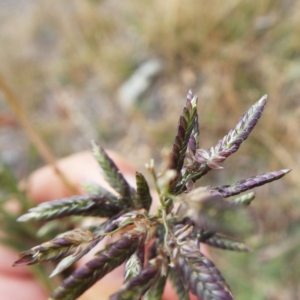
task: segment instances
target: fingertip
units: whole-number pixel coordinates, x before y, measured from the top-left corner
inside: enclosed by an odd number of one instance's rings
[[[36,282],[29,277],[7,276],[0,274],[0,283],[1,299],[6,300],[23,300],[42,299],[46,299],[47,295],[46,291]]]
[[[20,276],[29,276],[30,274],[28,268],[23,267],[17,268],[13,268],[12,266],[13,262],[17,260],[18,257],[17,252],[2,245],[0,245],[0,274],[4,274],[6,275],[19,277]]]

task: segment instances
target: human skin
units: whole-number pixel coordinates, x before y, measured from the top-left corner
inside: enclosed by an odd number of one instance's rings
[[[31,274],[28,266],[12,268],[12,264],[17,258],[17,253],[0,245],[0,283],[1,299],[6,300],[33,300],[46,299],[49,295]],[[58,166],[61,171],[68,179],[71,184],[75,187],[79,194],[83,193],[81,185],[85,180],[91,180],[96,182],[109,189],[109,186],[100,173],[98,164],[90,152],[82,152],[67,157],[58,161]],[[46,166],[32,173],[26,182],[26,189],[30,198],[37,203],[59,199],[65,197],[71,196],[71,192],[54,171],[52,167]],[[118,289],[122,285],[123,277],[123,267],[121,266],[110,273],[93,286],[80,297],[77,299],[84,300],[105,300]],[[135,169],[124,159],[114,152],[108,151],[109,155],[116,164],[120,171],[131,185],[135,186]],[[163,296],[163,300],[178,300],[168,281]],[[92,253],[89,253],[78,262],[79,267],[92,257]],[[153,193],[154,202],[156,202],[155,192]],[[104,245],[100,243],[96,249]],[[191,299],[197,299],[193,295]],[[154,206],[158,204],[154,203]]]

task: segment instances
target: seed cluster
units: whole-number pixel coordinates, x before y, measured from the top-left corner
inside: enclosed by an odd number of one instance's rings
[[[136,172],[136,189],[130,186],[115,164],[103,149],[93,142],[93,153],[100,166],[106,180],[116,192],[112,193],[94,183],[85,185],[88,195],[71,197],[40,204],[18,219],[20,222],[29,221],[48,221],[59,218],[74,216],[85,216],[106,219],[103,223],[69,231],[47,242],[19,254],[20,258],[15,262],[14,266],[35,264],[49,261],[58,263],[51,276],[61,273],[96,246],[105,236],[114,234],[122,229],[131,227],[119,239],[96,254],[91,260],[68,276],[53,293],[49,299],[65,300],[76,299],[95,283],[117,267],[124,263],[125,268],[123,285],[116,293],[110,296],[110,300],[157,300],[161,299],[167,279],[169,278],[179,299],[188,300],[190,292],[200,300],[233,300],[233,295],[217,267],[201,253],[200,242],[221,249],[246,252],[250,250],[238,237],[245,232],[251,222],[246,210],[256,195],[252,192],[241,195],[245,191],[281,178],[292,170],[288,169],[271,172],[241,180],[231,185],[195,187],[195,183],[211,170],[222,168],[221,164],[231,155],[236,152],[247,138],[260,118],[267,102],[265,95],[247,111],[230,132],[213,147],[207,150],[199,148],[198,138],[199,134],[197,106],[197,96],[189,91],[183,111],[179,119],[177,130],[167,167],[157,175],[153,162],[147,165],[148,171],[152,174],[160,203],[156,212],[149,214],[152,199],[148,183],[141,173]]]

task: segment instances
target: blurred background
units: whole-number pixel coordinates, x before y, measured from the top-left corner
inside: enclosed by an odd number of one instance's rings
[[[233,127],[244,112],[265,93],[269,100],[262,119],[239,152],[228,159],[224,165],[224,170],[211,172],[200,184],[220,185],[233,183],[244,178],[269,171],[290,168],[295,169],[283,179],[257,189],[252,208],[256,215],[258,227],[256,234],[244,240],[254,251],[244,254],[213,251],[214,260],[239,300],[255,300],[300,299],[300,257],[299,253],[300,239],[300,98],[300,1],[294,0],[229,1],[180,0],[130,0],[124,1],[78,0],[68,1],[0,0],[0,103],[1,205],[19,193],[13,184],[47,162],[39,143],[49,146],[54,157],[58,158],[90,148],[90,140],[94,139],[104,147],[116,150],[133,163],[138,170],[145,173],[144,165],[151,157],[160,162],[162,149],[170,149],[187,92],[191,88],[199,97],[200,147],[206,149],[215,144]],[[3,205],[1,226],[5,226],[4,209]]]

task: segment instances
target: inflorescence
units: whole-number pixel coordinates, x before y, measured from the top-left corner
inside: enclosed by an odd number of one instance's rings
[[[183,111],[179,119],[177,130],[167,167],[158,175],[155,170],[153,161],[146,166],[153,177],[160,203],[156,212],[150,213],[152,198],[147,181],[141,173],[136,172],[136,189],[130,186],[103,148],[93,142],[93,153],[101,168],[105,178],[116,193],[111,192],[96,184],[92,184],[87,187],[88,195],[70,197],[40,204],[18,219],[18,221],[49,221],[59,218],[74,216],[84,216],[105,219],[102,223],[72,230],[60,235],[49,241],[19,254],[20,258],[15,262],[14,266],[37,264],[47,261],[58,262],[51,276],[61,273],[90,251],[107,235],[113,235],[122,229],[122,233],[117,241],[111,243],[101,251],[97,252],[93,258],[66,278],[52,294],[50,299],[76,299],[95,283],[121,264],[125,264],[124,282],[120,290],[110,296],[109,300],[138,300],[142,298],[146,300],[157,300],[161,299],[167,278],[170,280],[176,293],[181,300],[189,299],[189,293],[193,294],[199,299],[233,300],[232,292],[214,263],[201,253],[201,243],[222,249],[246,252],[250,250],[243,242],[237,241],[236,236],[243,228],[238,222],[245,223],[245,209],[255,197],[253,192],[239,195],[246,191],[281,178],[292,169],[288,169],[271,172],[241,180],[233,185],[195,187],[195,183],[211,170],[222,168],[221,164],[232,154],[236,152],[249,135],[261,116],[268,99],[265,95],[242,116],[235,127],[213,147],[207,150],[199,148],[198,140],[199,134],[197,106],[197,96],[189,91]]]

